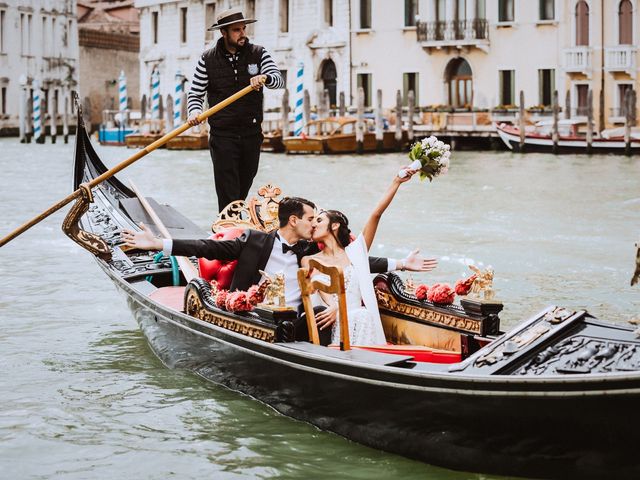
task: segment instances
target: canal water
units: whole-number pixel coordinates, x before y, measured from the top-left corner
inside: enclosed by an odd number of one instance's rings
[[[4,478],[88,478],[189,479],[218,478],[481,479],[489,476],[450,471],[370,449],[285,417],[254,400],[205,381],[185,371],[167,369],[154,357],[121,297],[89,255],[65,237],[60,230],[63,214],[57,213],[0,250],[0,476]],[[634,242],[640,240],[640,160],[610,156],[517,155],[506,152],[455,152],[449,174],[430,183],[414,180],[403,186],[381,222],[373,254],[402,258],[415,248],[440,260],[436,272],[414,276],[415,283],[452,282],[469,274],[468,263],[494,268],[497,297],[505,302],[501,325],[506,329],[551,304],[588,309],[595,317],[623,324],[640,314],[640,288],[629,286],[635,259]],[[322,207],[342,209],[356,231],[406,157],[402,154],[363,156],[289,156],[264,153],[254,187],[274,182],[287,194],[309,197]],[[14,139],[1,139],[0,144],[0,236],[7,233],[71,192],[73,145],[21,145]],[[122,180],[132,179],[143,193],[178,208],[206,230],[217,213],[208,153],[157,151],[120,174]],[[110,167],[134,151],[113,147],[97,150]]]

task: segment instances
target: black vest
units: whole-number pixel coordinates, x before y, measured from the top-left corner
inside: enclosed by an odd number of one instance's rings
[[[238,50],[239,56],[236,75],[229,60],[225,55],[224,38],[220,38],[214,47],[204,52],[203,56],[208,78],[207,92],[209,107],[213,106],[229,97],[250,84],[249,79],[260,73],[260,66],[263,50],[262,46],[252,44],[247,41],[243,48]],[[207,119],[214,135],[216,131],[231,131],[235,134],[248,134],[260,132],[263,115],[263,94],[261,90],[252,92],[237,100]]]

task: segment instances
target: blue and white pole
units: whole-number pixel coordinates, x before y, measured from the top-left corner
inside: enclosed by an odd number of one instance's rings
[[[183,85],[182,80],[183,76],[180,70],[176,71],[175,79],[174,104],[174,108],[173,127],[178,128],[181,124],[181,106]]]
[[[295,95],[294,118],[294,136],[300,136],[302,132],[303,126],[303,82],[304,64],[300,62],[297,69],[296,74],[296,90]]]
[[[161,119],[160,116],[159,104],[160,102],[160,81],[158,69],[154,68],[151,75],[152,106],[151,119]]]
[[[42,135],[42,127],[41,104],[41,92],[39,82],[36,80],[34,80],[33,85],[33,133],[35,142],[39,142]]]
[[[126,77],[124,71],[121,70],[119,78],[119,111],[121,119],[119,123],[123,126],[127,125],[126,124],[127,97],[127,90]]]

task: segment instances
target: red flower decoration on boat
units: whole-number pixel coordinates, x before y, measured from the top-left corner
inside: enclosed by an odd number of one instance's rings
[[[430,287],[425,284],[421,284],[416,287],[415,292],[415,296],[416,296],[418,300],[422,301],[427,299],[428,293]]]
[[[231,293],[227,295],[225,303],[226,310],[234,312],[244,311],[248,311],[253,309],[253,305],[248,302],[247,292],[240,291],[236,291]]]
[[[428,291],[428,300],[434,303],[443,304],[453,304],[455,297],[455,293],[449,284],[443,283],[435,283]]]
[[[469,277],[465,279],[461,279],[456,282],[455,287],[455,292],[457,295],[464,296],[468,294],[477,276],[478,275],[474,274]]]
[[[226,298],[229,292],[226,290],[221,290],[219,291],[218,291],[215,298],[215,302],[217,307],[223,309],[225,308],[226,300]]]
[[[266,290],[266,282],[260,285],[254,285],[249,288],[247,292],[247,299],[250,304],[254,306],[264,301],[264,298]]]

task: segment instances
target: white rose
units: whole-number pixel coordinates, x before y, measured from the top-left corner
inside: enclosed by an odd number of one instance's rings
[[[446,144],[444,146],[444,150],[447,151],[451,150],[450,149],[450,145]]]
[[[450,164],[449,158],[448,157],[444,157],[440,160],[440,164],[445,168],[448,168]]]

